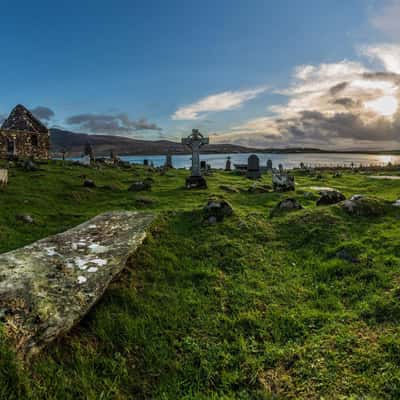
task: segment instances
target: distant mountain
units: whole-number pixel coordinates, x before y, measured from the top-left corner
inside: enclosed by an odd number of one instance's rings
[[[90,142],[97,156],[109,156],[111,151],[118,155],[163,155],[169,152],[173,154],[186,154],[190,153],[190,148],[179,143],[166,140],[158,140],[154,141],[133,139],[125,137],[105,135],[91,135],[80,133],[76,133],[54,128],[50,129],[51,137],[51,153],[60,153],[65,149],[69,156],[78,156],[82,154],[85,143]],[[242,153],[255,152],[260,150],[229,144],[209,144],[202,148],[202,153]]]
[[[158,140],[154,141],[133,139],[119,136],[103,135],[92,135],[81,133],[76,133],[64,130],[52,128],[50,129],[51,139],[51,152],[54,154],[59,154],[65,149],[69,156],[80,156],[83,152],[84,145],[89,141],[93,147],[97,156],[109,156],[111,151],[118,155],[165,155],[168,151],[172,154],[189,154],[191,149],[179,143],[166,140]],[[212,144],[202,147],[202,153],[214,154],[219,153],[350,153],[373,154],[389,154],[396,155],[400,154],[400,150],[329,150],[324,150],[316,148],[250,148],[238,145],[228,144]]]

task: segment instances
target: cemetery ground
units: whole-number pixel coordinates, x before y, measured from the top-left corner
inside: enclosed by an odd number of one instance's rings
[[[0,341],[0,399],[284,399],[343,398],[394,399],[400,396],[400,208],[389,205],[400,197],[399,180],[372,179],[362,172],[345,171],[340,178],[325,170],[319,177],[296,172],[296,193],[246,191],[255,183],[232,172],[215,171],[207,178],[208,190],[185,190],[184,184],[188,171],[170,170],[163,175],[138,166],[127,170],[111,167],[92,168],[52,162],[40,165],[40,170],[29,172],[16,168],[10,170],[8,187],[0,191],[0,252],[5,252],[67,229],[103,212],[111,210],[146,210],[156,212],[157,218],[148,237],[122,274],[111,285],[101,300],[78,326],[25,365],[12,353],[3,331]],[[385,205],[378,214],[365,216],[347,215],[339,205],[316,207],[317,190],[310,187],[333,187],[347,196],[362,194],[375,197]],[[214,225],[205,223],[202,209],[211,195],[224,198],[232,205],[235,214]],[[305,209],[270,216],[271,210],[279,201],[294,196]],[[136,192],[127,191],[131,183],[147,177],[154,179],[151,190]],[[266,174],[256,184],[271,184],[271,174]],[[83,187],[84,177],[95,181],[96,187]],[[398,175],[394,171],[382,175]],[[33,222],[22,216],[32,216]]]

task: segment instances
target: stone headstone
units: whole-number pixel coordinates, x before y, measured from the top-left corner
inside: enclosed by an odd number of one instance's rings
[[[148,159],[144,159],[143,161],[143,165],[145,166],[149,166],[149,160]]]
[[[201,170],[205,171],[206,169],[207,171],[207,165],[206,161],[202,160],[200,163],[200,166]]]
[[[200,158],[200,148],[204,145],[209,143],[209,139],[204,137],[197,129],[193,129],[192,134],[187,137],[182,139],[182,144],[183,144],[191,148],[192,152],[192,162],[191,175],[186,180],[186,186],[188,189],[195,188],[206,188],[207,184],[204,178],[201,173]]]
[[[110,159],[113,164],[118,164],[119,160],[119,159],[115,152],[113,151],[115,150],[111,150],[110,155]]]
[[[83,318],[98,301],[116,275],[124,269],[128,259],[142,243],[154,218],[152,214],[146,213],[121,211],[105,213],[63,233],[40,240],[25,247],[0,255],[0,309],[3,321],[2,325],[10,341],[21,355],[28,357],[36,353],[48,343],[68,331]]]
[[[227,159],[225,167],[225,171],[231,171],[231,157],[228,156]]]
[[[281,164],[279,164],[278,167],[280,173],[283,173],[284,171],[283,165]]]
[[[282,173],[273,173],[272,178],[272,182],[274,191],[279,192],[294,191],[295,189],[295,185],[294,176]]]
[[[272,171],[273,168],[273,164],[271,159],[268,159],[267,162],[267,171]]]
[[[261,175],[260,164],[258,156],[253,154],[248,157],[247,173],[247,177],[250,179],[256,179],[260,178]]]
[[[165,165],[166,168],[173,168],[173,166],[172,157],[170,153],[169,152],[166,156]]]
[[[90,160],[90,162],[95,162],[95,156],[93,148],[90,142],[86,142],[84,148],[84,154],[85,156],[89,156]]]

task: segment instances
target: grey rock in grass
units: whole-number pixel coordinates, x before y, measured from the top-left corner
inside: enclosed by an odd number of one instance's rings
[[[367,217],[376,217],[381,216],[385,214],[388,208],[386,203],[382,200],[376,198],[360,195],[353,195],[350,200],[345,200],[341,205],[342,209],[348,214],[356,216]]]
[[[225,200],[221,199],[210,199],[206,205],[203,210],[205,218],[211,224],[222,221],[224,218],[233,214],[233,209],[231,205]]]
[[[292,211],[299,210],[303,209],[302,205],[299,203],[297,199],[293,198],[288,198],[279,202],[272,210],[270,214],[272,216],[274,216],[283,212],[288,211]]]
[[[107,212],[63,233],[44,239],[22,248],[0,255],[0,310],[6,333],[17,350],[24,357],[31,356],[57,337],[68,331],[85,316],[90,309],[101,297],[111,281],[124,267],[129,256],[133,254],[144,239],[153,219],[153,214],[137,212]]]
[[[316,203],[317,206],[324,205],[330,205],[338,203],[346,199],[346,198],[341,192],[333,190],[325,190],[319,192],[320,196]]]

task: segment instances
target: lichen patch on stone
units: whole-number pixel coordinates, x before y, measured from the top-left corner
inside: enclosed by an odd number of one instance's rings
[[[83,276],[78,276],[77,280],[79,284],[82,284],[86,282],[87,280],[87,278]]]

